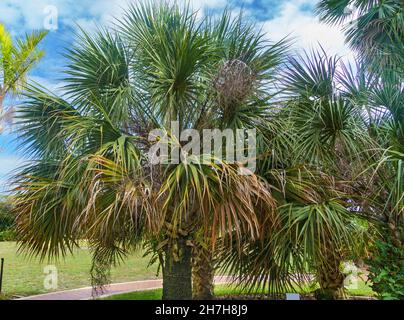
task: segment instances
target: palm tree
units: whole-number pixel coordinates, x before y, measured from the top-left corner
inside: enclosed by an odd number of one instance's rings
[[[362,69],[361,77],[348,76],[344,82],[348,92],[353,93],[352,98],[367,106],[369,130],[375,145],[373,155],[358,180],[364,182],[356,190],[364,199],[362,205],[367,214],[377,221],[382,237],[382,241],[396,248],[398,253],[402,251],[404,241],[403,232],[403,201],[404,197],[403,184],[402,157],[404,145],[404,116],[402,108],[403,102],[403,85],[404,46],[402,40],[404,36],[404,13],[402,1],[393,0],[381,1],[357,1],[321,1],[318,7],[318,13],[325,22],[341,24],[345,21],[344,6],[351,4],[356,6],[358,16],[354,23],[345,27],[348,42],[359,54],[361,59],[366,63]],[[374,280],[379,277],[374,274]],[[377,251],[373,253],[379,255]]]
[[[322,50],[290,57],[283,71],[281,88],[284,96],[268,127],[267,139],[259,153],[268,155],[267,159],[261,162],[257,173],[266,179],[273,189],[272,193],[278,204],[278,216],[275,224],[263,225],[265,241],[253,241],[247,238],[244,242],[243,254],[228,255],[228,248],[224,247],[219,257],[225,270],[239,275],[238,280],[249,289],[257,289],[264,285],[271,293],[294,288],[312,280],[306,275],[312,272],[321,289],[316,291],[317,298],[338,299],[344,296],[343,284],[344,276],[341,271],[341,262],[348,257],[361,254],[368,235],[369,224],[358,210],[357,197],[353,191],[357,176],[363,168],[362,164],[368,157],[364,151],[372,145],[363,114],[367,111],[362,105],[349,98],[341,83],[350,68],[340,63],[336,57],[330,57]],[[277,127],[280,133],[276,133],[271,127]]]
[[[162,163],[151,165],[147,157],[151,143],[147,137],[153,128],[163,132],[157,139],[165,135],[170,146],[181,148],[170,129],[170,121],[178,121],[180,129],[195,129],[200,131],[211,128],[251,128],[265,120],[267,103],[271,97],[266,91],[272,84],[276,70],[282,61],[288,45],[285,41],[270,43],[240,16],[235,18],[227,11],[218,19],[208,18],[199,21],[189,8],[162,3],[132,6],[113,32],[102,30],[92,36],[82,32],[77,46],[68,52],[69,65],[65,74],[65,97],[59,97],[39,87],[30,86],[19,114],[22,141],[33,162],[16,177],[17,227],[22,246],[34,254],[53,257],[66,254],[83,238],[88,240],[93,249],[92,277],[94,286],[105,283],[110,267],[124,258],[128,252],[146,243],[160,258],[163,274],[163,299],[188,299],[192,297],[191,259],[194,255],[196,297],[209,296],[211,275],[196,266],[207,259],[199,258],[208,250],[213,250],[218,237],[223,243],[240,240],[247,233],[253,240],[260,237],[259,220],[269,220],[274,214],[275,202],[266,182],[257,175],[238,175],[240,165],[217,159],[208,153],[178,164]],[[233,83],[238,91],[226,91]]]
[[[318,297],[338,298],[342,296],[344,278],[340,270],[340,266],[343,259],[360,251],[361,247],[356,239],[364,239],[367,224],[355,205],[357,199],[351,188],[357,183],[356,176],[368,158],[367,149],[373,145],[369,137],[365,117],[367,109],[341,88],[351,68],[334,57],[329,57],[322,51],[296,58],[291,58],[285,72],[283,84],[289,95],[288,107],[291,121],[297,135],[296,140],[297,160],[311,166],[315,166],[314,172],[320,177],[308,179],[309,182],[321,181],[312,189],[316,196],[308,202],[294,201],[285,205],[288,211],[286,228],[283,234],[292,239],[294,246],[302,246],[302,262],[311,261],[315,268],[320,287]],[[290,237],[286,231],[292,232]]]
[[[4,129],[1,124],[1,122],[10,122],[13,112],[13,108],[4,109],[4,102],[8,95],[17,95],[26,83],[27,74],[44,55],[44,51],[38,49],[37,47],[46,35],[48,33],[44,31],[36,31],[30,34],[26,34],[25,38],[18,39],[14,45],[10,34],[6,29],[4,25],[0,23],[0,132]]]
[[[383,299],[385,295],[392,294],[399,298],[400,294],[391,289],[395,286],[399,289],[400,273],[389,273],[388,277],[380,277],[380,268],[390,268],[395,265],[400,269],[402,257],[401,253],[404,245],[404,226],[403,222],[404,204],[404,174],[403,170],[404,140],[403,124],[404,124],[402,79],[396,72],[390,73],[385,72],[381,77],[377,77],[370,85],[362,89],[368,100],[368,105],[372,112],[371,130],[373,138],[377,147],[371,151],[375,153],[370,162],[364,169],[359,178],[367,182],[357,191],[365,199],[363,207],[367,212],[377,223],[379,234],[377,245],[373,246],[368,261],[371,271],[368,278],[373,282],[372,287]],[[383,285],[390,282],[392,285]]]

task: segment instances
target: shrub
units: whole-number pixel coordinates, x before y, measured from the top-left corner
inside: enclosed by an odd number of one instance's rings
[[[5,230],[0,232],[0,242],[5,241],[15,241],[16,239],[16,235],[14,231],[12,230]]]
[[[372,284],[371,285],[372,289],[378,294],[381,299],[391,300],[404,299],[404,251],[399,243],[393,241],[388,235],[385,240],[377,240],[372,250],[372,257],[366,261],[369,266],[369,275],[368,277]]]
[[[12,212],[12,206],[10,201],[6,198],[0,198],[0,241],[10,241],[15,240],[15,235],[13,230],[13,226],[15,221],[15,218]]]

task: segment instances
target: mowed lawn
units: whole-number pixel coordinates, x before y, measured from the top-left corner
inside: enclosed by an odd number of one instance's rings
[[[37,259],[30,259],[23,255],[17,253],[17,246],[15,242],[0,242],[0,257],[5,259],[3,282],[3,293],[10,295],[18,295],[23,296],[82,287],[90,286],[90,278],[89,274],[91,265],[91,255],[87,247],[83,244],[80,249],[74,251],[74,255],[70,255],[58,262],[47,261],[41,262]],[[156,279],[157,266],[148,267],[149,258],[145,256],[140,252],[129,255],[123,264],[112,269],[111,276],[113,283],[149,279]],[[44,286],[45,277],[44,268],[48,265],[52,265],[56,266],[58,274],[58,285],[56,290],[46,290]]]

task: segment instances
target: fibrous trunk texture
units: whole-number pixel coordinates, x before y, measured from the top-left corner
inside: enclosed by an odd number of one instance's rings
[[[322,267],[318,275],[319,285],[320,283],[320,289],[316,290],[315,295],[316,299],[323,300],[337,300],[345,298],[344,283],[345,277],[340,268],[341,260],[334,256],[330,255],[327,260],[327,264]]]
[[[163,300],[188,300],[192,299],[192,276],[191,253],[191,248],[186,245],[186,239],[181,237],[173,241],[172,240],[165,250],[165,256],[163,270]]]
[[[212,251],[202,246],[195,246],[193,249],[193,271],[192,269],[193,277],[193,298],[199,300],[209,300],[213,299],[214,279],[214,271],[213,258]]]

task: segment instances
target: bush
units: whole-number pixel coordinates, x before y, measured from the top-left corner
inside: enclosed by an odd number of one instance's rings
[[[404,250],[391,239],[392,238],[387,236],[385,240],[378,240],[372,249],[372,257],[365,262],[369,265],[369,274],[368,278],[372,282],[371,287],[377,293],[381,299],[391,300],[404,299]]]
[[[5,241],[13,241],[17,240],[15,232],[12,230],[7,230],[5,231],[1,231],[0,234],[0,242]]]
[[[15,240],[15,234],[13,230],[13,226],[15,222],[15,218],[12,212],[12,206],[10,201],[6,198],[0,198],[0,241],[8,241]]]

